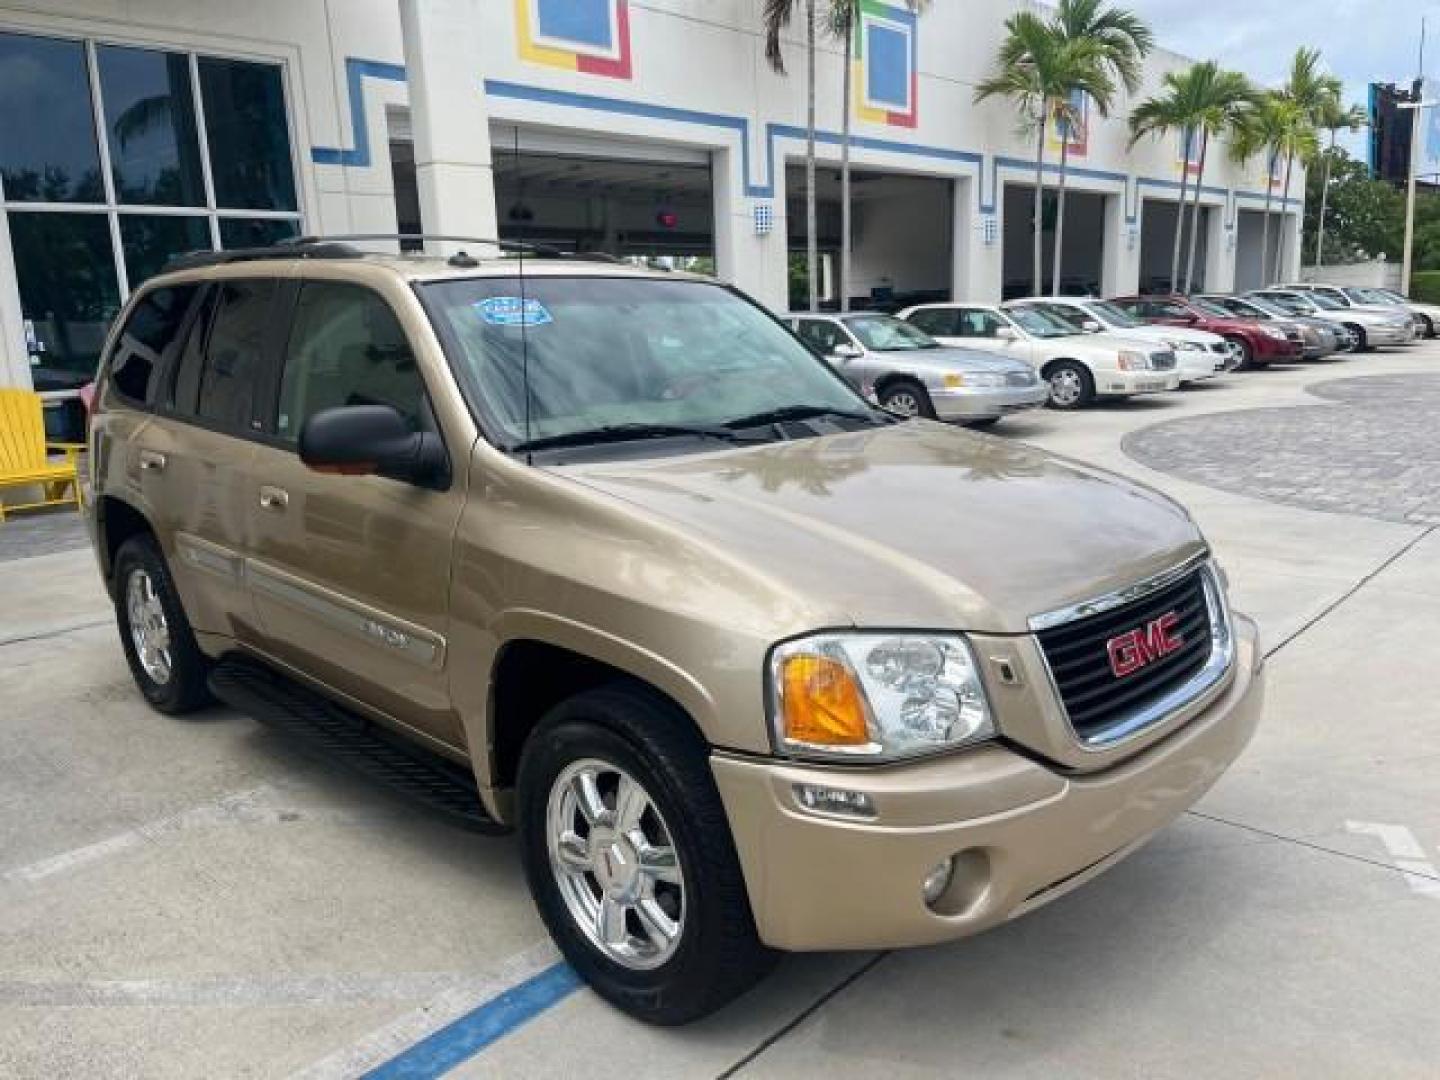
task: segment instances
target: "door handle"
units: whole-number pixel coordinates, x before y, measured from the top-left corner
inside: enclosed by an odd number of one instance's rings
[[[289,499],[288,492],[278,487],[263,485],[259,491],[259,505],[264,509],[276,511],[282,511],[287,508]]]
[[[166,455],[160,453],[141,449],[138,456],[139,466],[142,471],[163,472],[167,463]]]

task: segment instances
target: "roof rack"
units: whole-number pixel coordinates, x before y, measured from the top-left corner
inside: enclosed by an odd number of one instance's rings
[[[267,246],[214,251],[201,250],[172,256],[166,263],[165,270],[178,270],[251,261],[292,258],[319,259],[345,259],[362,257],[367,253],[352,245],[356,242],[397,241],[437,241],[494,246],[503,253],[542,258],[572,259],[580,261],[621,263],[621,258],[602,252],[571,252],[549,245],[521,241],[443,234],[409,233],[356,233],[323,236],[312,235],[283,239]]]

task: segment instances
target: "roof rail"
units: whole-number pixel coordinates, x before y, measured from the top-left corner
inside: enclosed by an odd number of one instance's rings
[[[571,252],[549,245],[504,239],[421,233],[356,233],[323,236],[310,235],[284,239],[267,246],[233,249],[220,251],[200,250],[173,256],[164,264],[167,271],[272,259],[345,259],[361,257],[367,253],[352,245],[356,242],[431,240],[493,246],[504,252],[539,258],[573,259],[581,261],[622,262],[618,257],[602,252]]]

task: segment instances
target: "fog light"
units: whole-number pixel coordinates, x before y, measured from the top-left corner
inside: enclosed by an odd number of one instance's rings
[[[953,873],[954,861],[953,857],[947,857],[932,868],[926,876],[922,884],[922,896],[927,906],[933,906],[945,892],[951,881]]]
[[[794,787],[795,796],[802,806],[813,812],[860,818],[875,818],[875,810],[872,798],[865,793],[805,783],[796,783]]]

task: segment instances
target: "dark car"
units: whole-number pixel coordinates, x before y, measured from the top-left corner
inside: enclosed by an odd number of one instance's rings
[[[1292,323],[1238,318],[1219,306],[1205,300],[1174,295],[1117,297],[1111,301],[1134,316],[1150,323],[1188,327],[1218,334],[1237,345],[1241,353],[1241,367],[1297,361],[1303,358],[1305,347],[1301,329]]]

